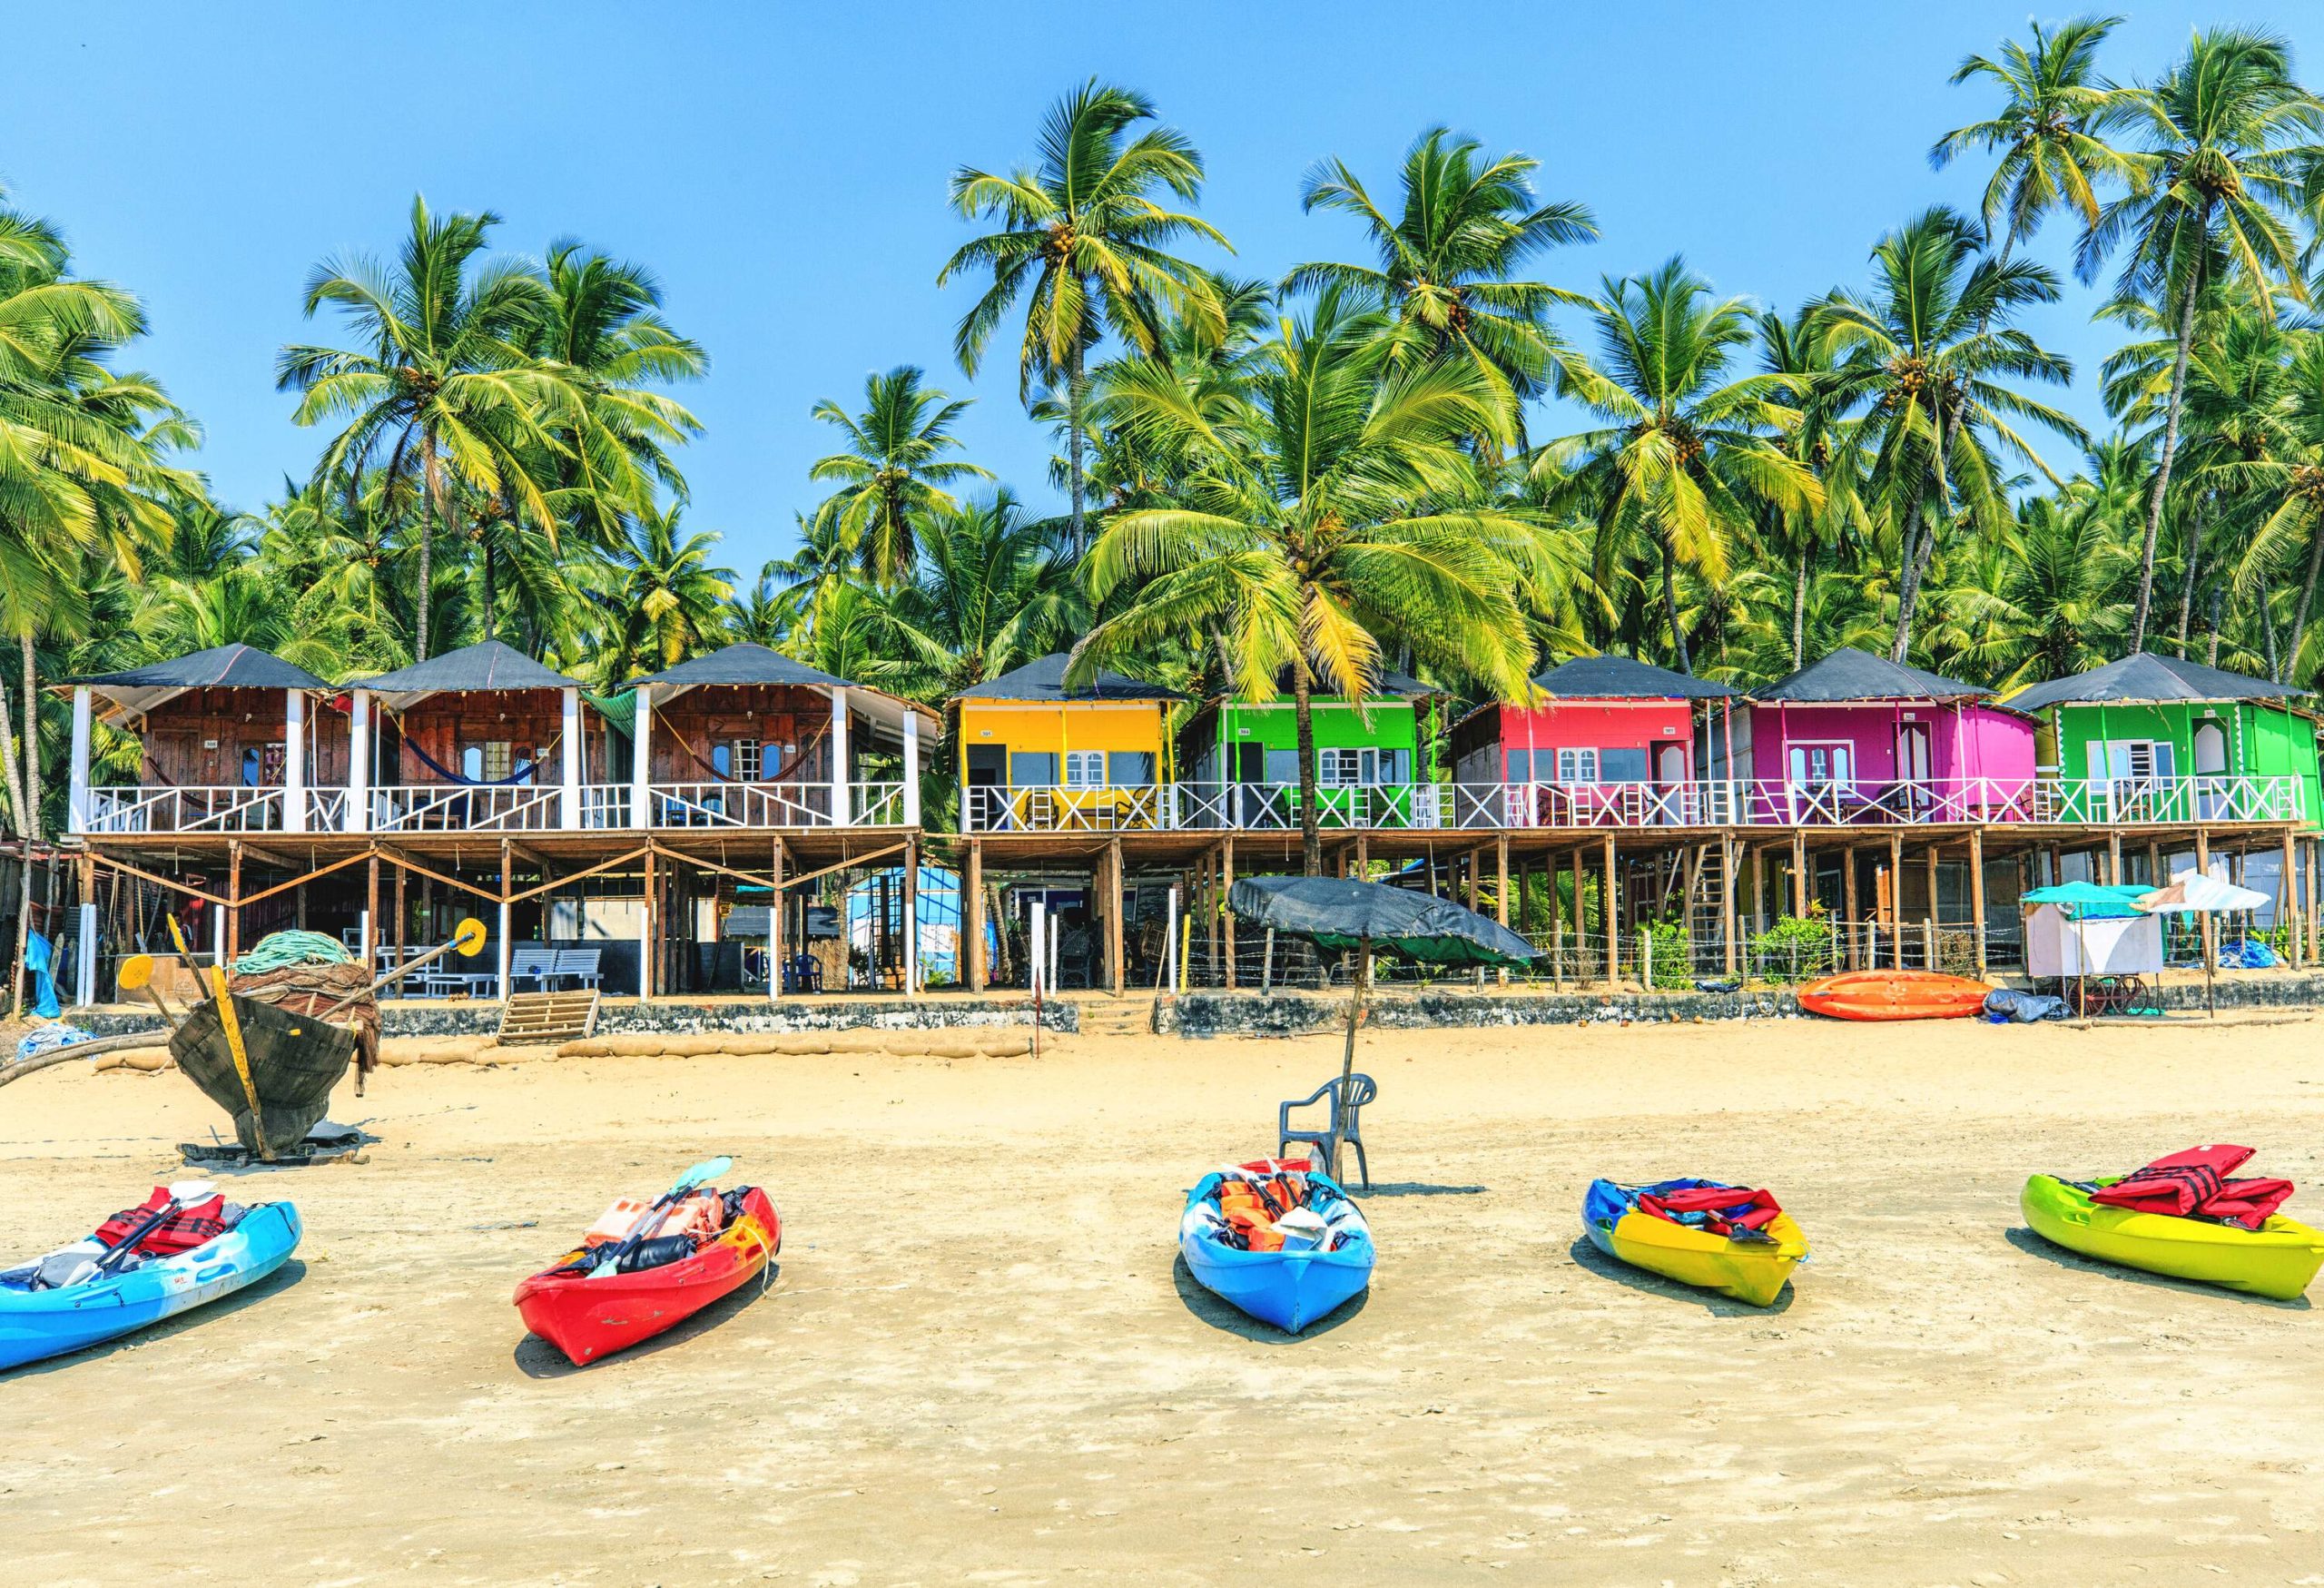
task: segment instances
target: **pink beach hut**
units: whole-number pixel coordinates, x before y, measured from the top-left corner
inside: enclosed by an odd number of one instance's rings
[[[1984,688],[1844,647],[1813,665],[1752,695],[1753,820],[1784,824],[2020,822],[2031,818],[2036,762],[2034,722],[2023,715],[1990,704]]]

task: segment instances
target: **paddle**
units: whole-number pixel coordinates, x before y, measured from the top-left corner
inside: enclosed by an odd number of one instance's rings
[[[202,1201],[213,1193],[214,1184],[204,1179],[172,1183],[166,1202],[93,1263],[85,1274],[78,1272],[65,1282],[69,1285],[84,1283],[116,1273],[138,1243],[186,1205]]]
[[[158,986],[152,981],[156,962],[150,955],[137,954],[124,960],[117,970],[117,982],[122,989],[133,991],[143,990],[153,1002],[164,1019],[174,1025],[175,1017]]]
[[[734,1165],[731,1157],[722,1156],[698,1162],[685,1170],[666,1193],[649,1208],[650,1221],[642,1216],[636,1227],[588,1272],[587,1278],[615,1277],[620,1263],[655,1233],[665,1219],[668,1209],[677,1201],[704,1183],[726,1172]]]
[[[376,979],[360,991],[348,995],[325,1011],[321,1018],[327,1021],[364,996],[374,994],[392,982],[399,981],[420,967],[455,951],[464,957],[473,957],[481,952],[486,943],[486,929],[480,921],[471,917],[458,922],[450,940],[438,947],[414,957]]]

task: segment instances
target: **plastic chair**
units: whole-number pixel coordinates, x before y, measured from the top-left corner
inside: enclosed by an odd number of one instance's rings
[[[1357,1072],[1344,1078],[1334,1078],[1305,1099],[1283,1102],[1279,1107],[1278,1157],[1287,1156],[1287,1149],[1295,1142],[1311,1144],[1327,1167],[1337,1159],[1336,1147],[1343,1142],[1355,1150],[1364,1190],[1371,1190],[1366,1153],[1361,1135],[1360,1111],[1378,1096],[1376,1082],[1367,1074]],[[1293,1110],[1324,1102],[1327,1115],[1323,1129],[1295,1129],[1290,1120]]]

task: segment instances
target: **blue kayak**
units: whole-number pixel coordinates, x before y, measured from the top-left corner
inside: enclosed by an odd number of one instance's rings
[[[1261,1321],[1294,1335],[1328,1316],[1368,1287],[1376,1254],[1367,1224],[1354,1201],[1329,1177],[1303,1168],[1260,1160],[1207,1175],[1189,1194],[1180,1229],[1181,1252],[1194,1277],[1212,1293]],[[1256,1237],[1246,1212],[1257,1196],[1260,1222]],[[1252,1243],[1272,1246],[1280,1240],[1280,1249],[1249,1249]]]
[[[204,1245],[97,1281],[39,1290],[28,1288],[30,1266],[0,1274],[0,1370],[105,1342],[220,1298],[272,1274],[293,1253],[302,1228],[293,1204],[263,1203],[249,1208],[232,1228]]]

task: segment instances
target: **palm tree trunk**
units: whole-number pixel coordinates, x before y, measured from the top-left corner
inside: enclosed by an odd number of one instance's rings
[[[1311,680],[1305,656],[1295,658],[1292,669],[1296,751],[1299,760],[1300,814],[1303,874],[1311,877],[1320,876],[1322,863],[1316,805],[1316,767],[1311,702]]]
[[[2183,297],[2177,338],[2163,443],[2151,492],[2142,544],[2140,580],[2135,606],[2132,647],[2133,654],[2143,651],[2152,590],[2155,556],[2165,496],[2179,436],[2184,390],[2191,356],[2199,281],[2191,269]]]
[[[1791,636],[1792,667],[1796,672],[1804,666],[1804,622],[1808,577],[1809,546],[1803,541],[1797,558],[1792,609]]]
[[[2197,582],[2201,547],[2201,522],[2191,515],[2185,535],[2184,564],[2176,628],[2176,647],[2182,660],[2186,655],[2193,597]]]
[[[31,920],[34,850],[40,835],[38,726],[36,714],[36,666],[34,646],[29,626],[20,633],[24,717],[24,802],[22,808],[25,848],[20,877],[19,916],[15,959],[15,995],[12,1018],[23,1017],[25,999],[25,966]]]
[[[2264,644],[2270,679],[2279,683],[2283,682],[2283,669],[2279,648],[2277,628],[2266,589],[2262,587],[2258,593],[2258,604],[2262,624]]]
[[[2208,606],[2208,637],[2207,666],[2217,666],[2219,657],[2223,599],[2223,590],[2216,585],[2211,592]]]
[[[419,547],[419,582],[415,631],[415,661],[426,661],[429,654],[429,626],[432,585],[432,540],[435,525],[442,519],[444,509],[444,487],[440,459],[437,453],[434,434],[431,430],[423,432],[424,474],[429,509],[421,515]]]
[[[1085,510],[1084,413],[1086,385],[1082,348],[1078,336],[1069,346],[1067,372],[1071,539],[1076,557],[1087,554]]]
[[[493,551],[488,528],[478,536],[478,544],[482,565],[482,639],[489,643],[495,636],[495,616],[497,606],[497,594],[495,587]]]
[[[2324,563],[2324,523],[2312,525],[2310,548],[2299,603],[2296,608],[2286,658],[2287,670],[2296,671],[2299,665],[2299,656],[2305,631],[2309,625],[2316,588],[2319,581],[2319,563]]]
[[[1672,550],[1665,538],[1661,543],[1661,580],[1667,617],[1679,671],[1691,676],[1690,657],[1680,621],[1676,596]]]
[[[11,707],[5,688],[0,688],[0,770],[5,770],[5,784],[10,804],[10,818],[19,833],[29,833],[30,824],[25,814],[26,808],[20,770],[15,758],[15,735]]]
[[[1891,659],[1901,666],[1907,661],[1924,571],[1932,564],[1938,534],[1951,518],[1951,496],[1947,466],[1947,443],[1952,434],[1950,419],[1933,415],[1932,431],[1935,438],[1933,468],[1937,488],[1936,519],[1923,528],[1916,512],[1907,522],[1900,574],[1898,621]]]

